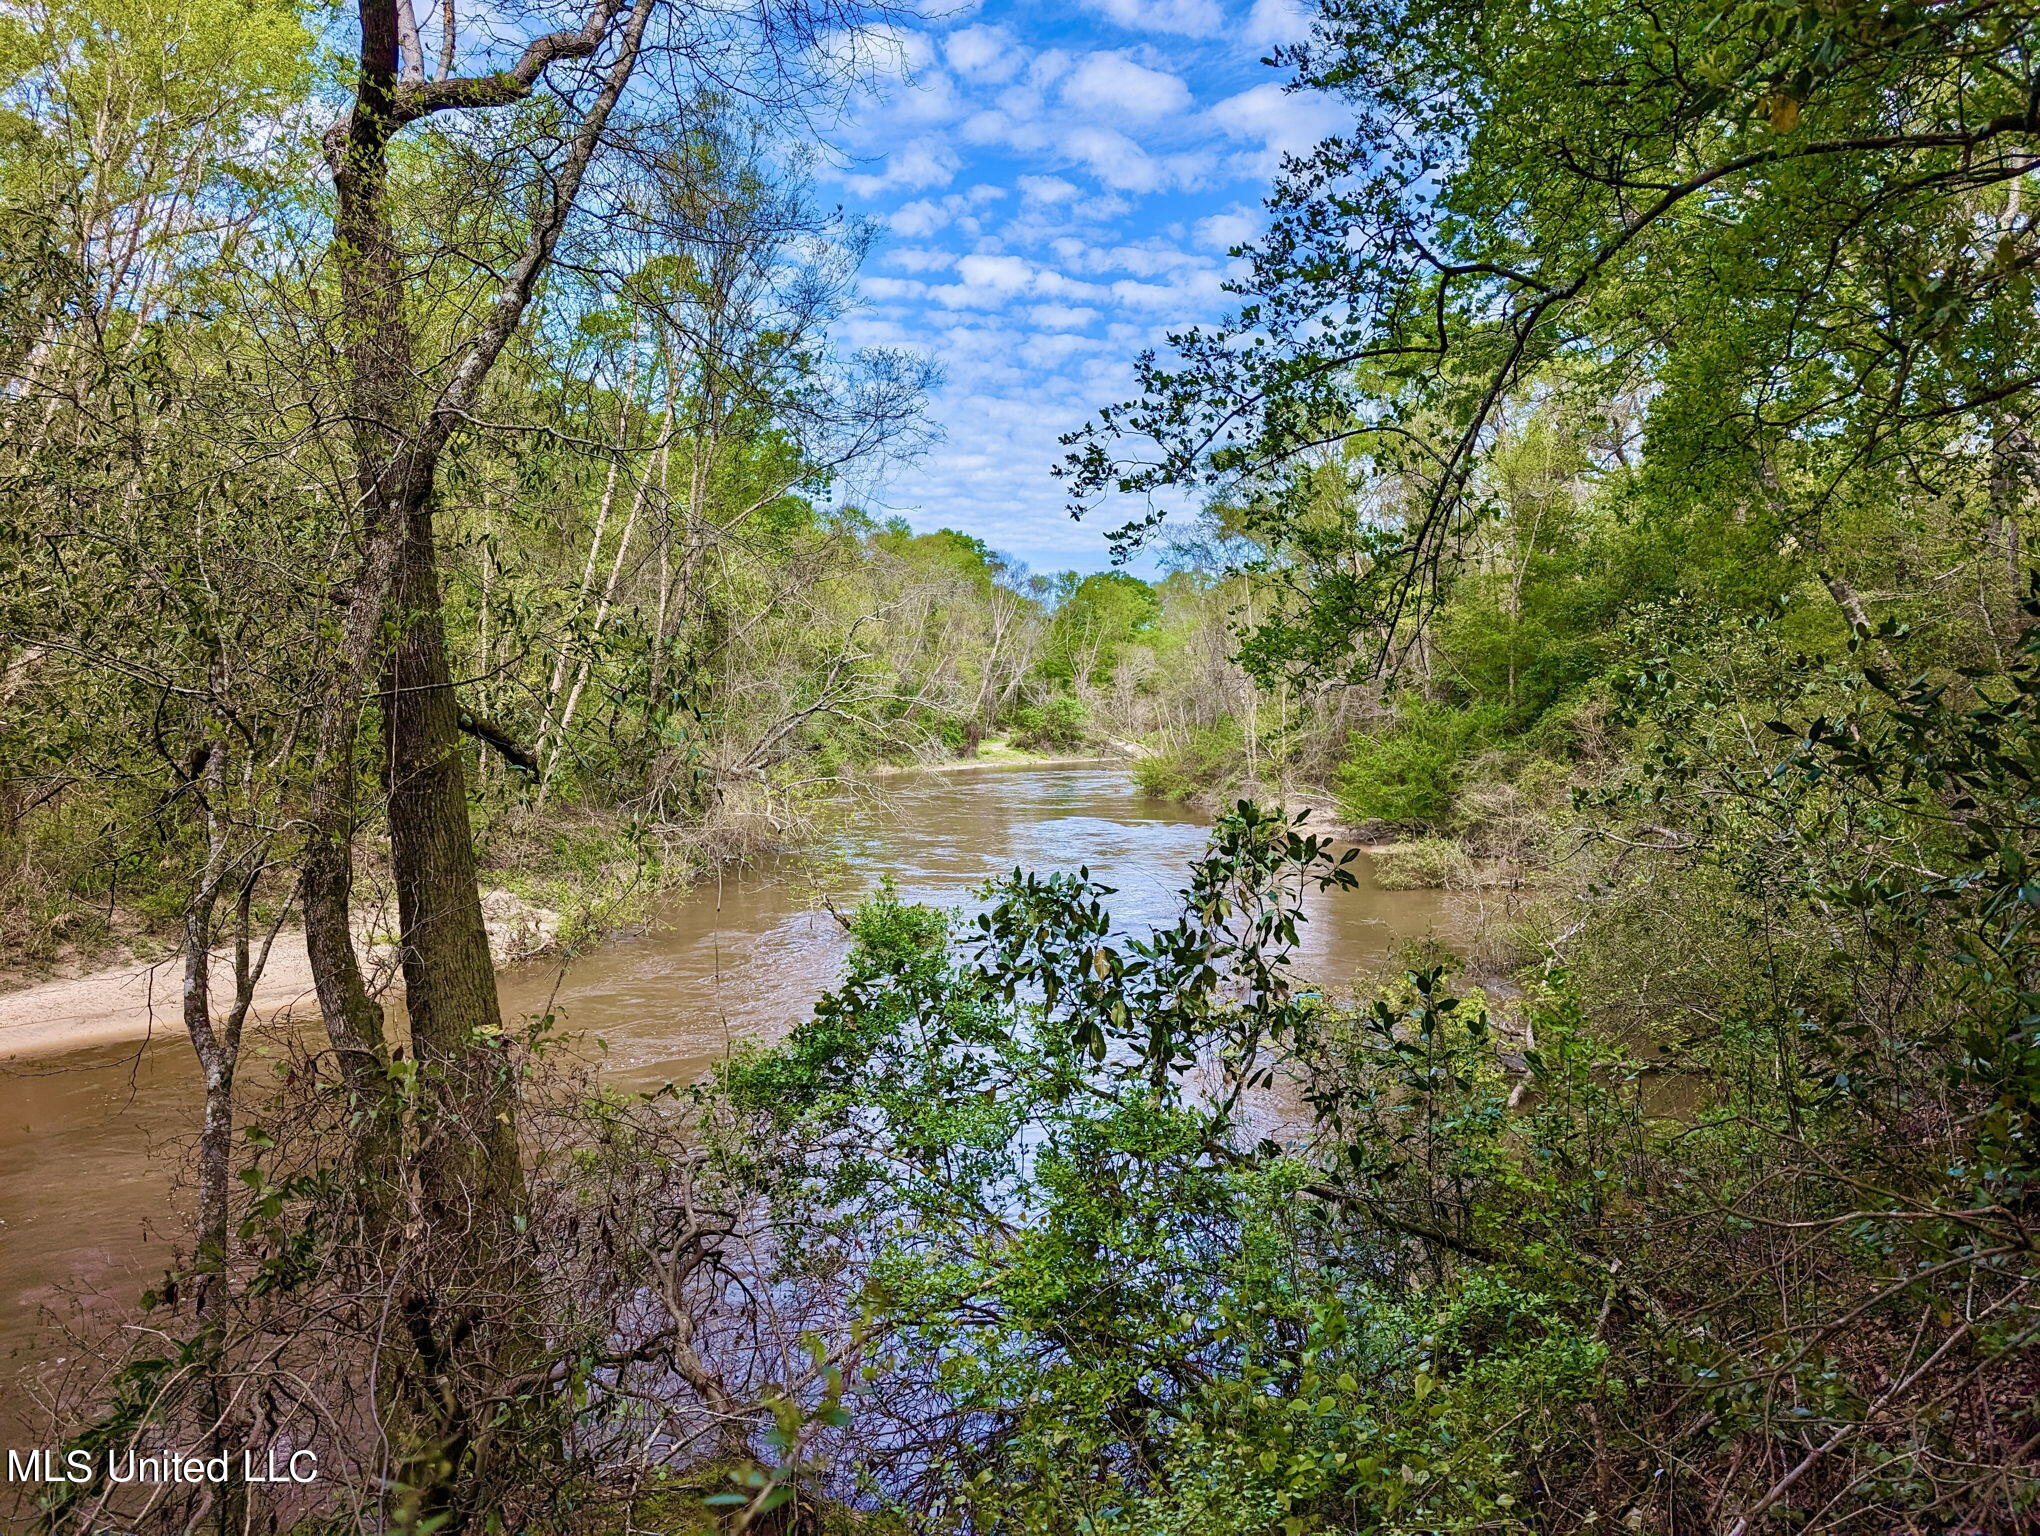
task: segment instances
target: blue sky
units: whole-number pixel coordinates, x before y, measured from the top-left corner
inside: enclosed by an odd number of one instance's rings
[[[992,0],[884,36],[882,85],[855,99],[835,138],[842,155],[818,189],[887,228],[862,277],[862,306],[840,332],[847,345],[910,347],[934,356],[948,376],[932,410],[947,436],[917,463],[892,471],[875,501],[922,529],[956,527],[1042,571],[1106,567],[1105,533],[1137,508],[1124,507],[1072,523],[1049,467],[1060,457],[1055,439],[1131,389],[1133,358],[1171,329],[1225,313],[1226,250],[1260,229],[1259,205],[1284,150],[1303,150],[1337,125],[1336,110],[1322,98],[1283,94],[1280,73],[1257,62],[1275,42],[1301,35],[1307,24],[1295,0]]]

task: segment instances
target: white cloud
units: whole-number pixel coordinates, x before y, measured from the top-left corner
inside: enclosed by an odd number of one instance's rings
[[[1255,0],[1244,29],[1244,41],[1257,48],[1267,48],[1279,44],[1300,41],[1308,35],[1314,18],[1313,12],[1295,0]]]
[[[946,228],[953,228],[960,236],[975,237],[982,233],[984,221],[980,211],[1010,195],[1006,188],[980,182],[961,192],[948,194],[938,199],[919,199],[903,204],[888,217],[887,222],[894,233],[911,240],[925,239]]]
[[[1035,275],[1032,266],[1021,258],[1001,255],[974,254],[960,258],[955,266],[959,282],[933,286],[927,290],[928,298],[951,310],[1000,309],[1033,286]]]
[[[1027,317],[1033,324],[1046,330],[1061,331],[1079,329],[1098,319],[1101,312],[1094,308],[1051,303],[1036,306],[1027,312]]]
[[[953,148],[937,140],[925,138],[908,143],[887,156],[884,170],[877,175],[863,174],[844,176],[843,185],[860,197],[871,197],[893,190],[916,190],[949,184],[961,166],[961,160]]]
[[[1029,60],[1024,79],[1024,88],[1038,92],[1044,90],[1069,71],[1072,62],[1069,54],[1059,49],[1045,49]]]
[[[1191,105],[1190,92],[1179,77],[1141,65],[1118,53],[1098,53],[1087,56],[1062,83],[1062,96],[1067,103],[1082,110],[1128,116],[1144,121],[1186,111]]]
[[[1136,192],[1150,192],[1160,188],[1164,179],[1161,169],[1140,145],[1116,130],[1093,126],[1077,128],[1064,135],[1061,147],[1068,156],[1086,167],[1101,182],[1112,189]]]
[[[993,145],[1026,151],[1038,150],[1047,140],[1047,134],[1041,126],[998,109],[988,109],[973,114],[959,126],[958,134],[964,142],[974,145]]]
[[[1080,188],[1062,177],[1049,175],[1021,175],[1017,182],[1024,203],[1051,206],[1073,202],[1080,194]]]
[[[894,210],[887,221],[894,232],[908,238],[925,238],[937,232],[950,222],[949,214],[933,202],[924,199],[907,203]]]
[[[960,258],[956,265],[959,276],[968,284],[1003,292],[1018,292],[1029,286],[1033,279],[1035,269],[1022,258],[1002,255],[970,255]]]
[[[1061,272],[1050,269],[1038,269],[1033,288],[1043,296],[1089,300],[1103,297],[1106,291],[1098,285],[1073,279]]]
[[[1252,240],[1260,233],[1262,225],[1259,217],[1240,209],[1234,209],[1198,220],[1194,228],[1198,244],[1207,249],[1222,253]]]
[[[1096,317],[1095,304],[1115,297],[1111,287],[1074,278],[1054,268],[1042,266],[1021,257],[998,251],[984,251],[960,257],[955,265],[958,282],[927,287],[926,297],[950,310],[999,310],[1024,297],[1058,302],[1036,307],[1033,313],[1054,312],[1067,318],[1081,311],[1088,320]],[[1145,307],[1153,307],[1147,300],[1138,296],[1132,301]]]
[[[1275,83],[1264,83],[1225,99],[1211,108],[1210,118],[1232,138],[1258,143],[1265,153],[1263,171],[1272,170],[1282,154],[1303,154],[1347,123],[1347,116],[1336,103],[1311,93],[1289,93]]]
[[[1121,26],[1134,30],[1202,37],[1217,35],[1223,23],[1223,14],[1216,0],[1097,0],[1095,8]]]
[[[943,42],[944,54],[951,67],[968,78],[996,84],[1010,79],[1028,59],[1028,53],[1005,27],[978,23],[950,34]]]
[[[1065,332],[1037,332],[1028,336],[1021,346],[1020,354],[1028,363],[1045,368],[1063,366],[1073,357],[1095,350],[1101,344],[1090,338]]]
[[[922,247],[908,246],[887,249],[882,256],[886,264],[913,272],[945,270],[955,265],[955,256],[950,252]]]
[[[1111,295],[1126,307],[1157,313],[1190,313],[1211,307],[1211,301],[1221,296],[1220,279],[1216,273],[1206,271],[1183,274],[1176,282],[1166,284],[1121,280],[1110,284]]]
[[[860,290],[866,298],[880,302],[915,299],[924,295],[927,285],[916,280],[898,279],[866,274],[859,281]]]
[[[1144,277],[1158,276],[1188,268],[1206,268],[1210,264],[1203,258],[1167,245],[1120,245],[1108,247],[1097,246],[1069,237],[1053,242],[1053,248],[1066,265],[1088,273],[1125,272]]]

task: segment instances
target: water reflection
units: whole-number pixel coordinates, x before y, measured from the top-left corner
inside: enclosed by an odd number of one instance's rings
[[[198,1082],[188,1046],[173,1033],[146,1046],[101,1047],[0,1072],[0,1380],[36,1345],[39,1308],[75,1298],[125,1306],[154,1278],[183,1222],[172,1198],[172,1165],[195,1120]],[[846,942],[834,918],[813,906],[813,885],[793,863],[767,860],[667,900],[647,933],[617,939],[569,965],[520,966],[503,977],[505,1008],[524,1014],[555,1006],[567,1028],[606,1042],[605,1072],[626,1087],[694,1077],[734,1039],[778,1034],[803,1015],[834,975]],[[890,873],[906,899],[964,907],[974,887],[1017,866],[1042,871],[1088,868],[1117,891],[1110,903],[1120,927],[1136,931],[1172,920],[1188,863],[1204,846],[1207,818],[1186,808],[1141,797],[1122,770],[1088,766],[1045,769],[998,767],[902,776],[887,783],[886,808],[865,813],[845,838],[837,890],[862,891]],[[1362,887],[1316,901],[1295,972],[1334,985],[1379,959],[1396,940],[1429,932],[1443,912],[1437,893],[1384,893],[1372,884],[1362,863]]]

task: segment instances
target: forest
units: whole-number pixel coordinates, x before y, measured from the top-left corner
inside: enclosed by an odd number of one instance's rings
[[[316,1452],[318,1481],[23,1479],[0,1485],[0,1507],[32,1532],[970,1533],[974,1536],[1327,1536],[1331,1533],[2006,1533],[2040,1530],[2040,414],[2039,6],[1995,0],[1322,0],[1268,64],[1340,126],[1280,163],[1214,323],[1172,331],[1043,467],[1115,566],[1035,572],[954,516],[886,512],[885,479],[941,440],[939,359],[848,339],[884,229],[833,204],[819,171],[837,110],[911,11],[882,0],[583,0],[484,6],[390,0],[20,0],[0,14],[0,986],[148,962],[200,1083],[176,1154],[178,1242],[157,1283],[78,1318],[18,1381],[29,1445],[104,1466],[136,1449],[206,1462]],[[504,1006],[497,969],[538,952],[563,962],[653,923],[664,895],[765,858],[814,861],[903,774],[946,764],[1113,759],[1153,805],[1202,808],[1211,826],[1163,924],[1128,925],[1094,869],[1012,869],[959,909],[912,900],[889,879],[824,908],[848,955],[810,1013],[653,1092],[608,1082],[555,1013]],[[1435,894],[1453,922],[1345,975],[1306,962],[1313,916],[1360,886]],[[257,999],[292,954],[308,981],[287,1029]]]

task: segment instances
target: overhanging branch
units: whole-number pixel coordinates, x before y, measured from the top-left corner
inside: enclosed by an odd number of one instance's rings
[[[500,725],[463,707],[457,717],[461,732],[490,747],[516,768],[535,778],[539,775],[539,765],[536,756]]]

